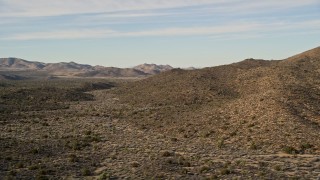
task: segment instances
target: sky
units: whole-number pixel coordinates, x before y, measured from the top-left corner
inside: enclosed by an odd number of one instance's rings
[[[16,57],[32,61],[51,62],[68,62],[72,61],[84,64],[123,67],[131,67],[144,63],[167,64],[177,67],[208,67],[237,62],[247,58],[268,59],[283,59],[298,53],[320,46],[320,0],[269,0],[265,1],[243,0],[53,0],[0,0],[0,57]]]

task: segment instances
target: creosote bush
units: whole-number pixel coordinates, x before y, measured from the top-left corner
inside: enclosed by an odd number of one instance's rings
[[[300,152],[297,150],[293,147],[289,146],[285,146],[283,149],[284,152],[288,154],[297,154]]]

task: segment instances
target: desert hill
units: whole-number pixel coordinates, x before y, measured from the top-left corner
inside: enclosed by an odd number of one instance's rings
[[[310,61],[312,62],[314,60],[319,60],[320,54],[320,47],[319,47],[312,49],[300,54],[298,54],[288,58],[286,62],[290,62],[303,61]]]
[[[3,69],[27,69],[34,70],[41,69],[45,67],[44,63],[39,62],[35,62],[27,61],[22,59],[16,58],[0,58],[0,68]]]
[[[160,72],[167,71],[172,69],[174,68],[169,65],[160,65],[152,64],[148,64],[144,63],[146,64],[142,64],[134,67],[134,69],[145,72],[145,73],[152,74],[159,74]]]
[[[313,145],[314,150],[319,152],[320,142],[319,134],[320,130],[320,47],[280,61],[269,61],[249,59],[233,64],[190,71],[175,69],[131,84],[119,91],[122,102],[128,102],[133,105],[150,109],[149,116],[145,117],[142,112],[134,113],[132,122],[157,131],[174,132],[176,136],[199,136],[208,132],[208,136],[216,141],[223,140],[225,146],[231,149],[248,149],[252,146],[266,152],[279,152],[284,148],[289,147],[299,151],[304,151],[303,144]],[[143,120],[134,120],[139,117],[144,117]],[[155,116],[160,120],[154,123]],[[185,133],[181,133],[181,127]]]
[[[125,68],[107,67],[100,67],[97,69],[93,70],[78,74],[77,76],[84,77],[144,77],[150,75],[152,75],[151,74],[132,68]]]
[[[48,76],[60,76],[91,77],[143,77],[158,74],[165,71],[172,69],[172,67],[168,65],[144,64],[131,68],[119,68],[113,67],[93,66],[84,64],[80,64],[73,62],[47,63],[29,61],[17,58],[0,58],[0,70],[3,74],[3,78],[9,74],[3,72],[5,71],[15,75],[26,76],[25,78],[30,77],[30,73],[25,74],[21,72],[29,71],[38,71],[46,74],[44,78]],[[38,77],[43,77],[38,73],[33,73],[33,78]],[[20,78],[10,78],[13,80],[17,80]],[[20,73],[17,74],[18,70]]]

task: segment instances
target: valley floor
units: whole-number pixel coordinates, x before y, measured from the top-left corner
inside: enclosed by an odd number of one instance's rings
[[[168,125],[176,129],[171,132],[162,122],[156,122],[152,126],[145,122],[144,117],[139,118],[138,113],[158,107],[137,108],[121,102],[112,89],[91,91],[90,94],[94,95],[94,101],[70,101],[68,107],[55,110],[24,111],[2,112],[0,123],[0,179],[78,179],[194,179],[316,179],[320,177],[320,155],[316,153],[288,154],[281,152],[268,153],[253,145],[248,150],[227,144],[229,140],[218,140],[209,133],[205,134],[199,130],[193,133],[187,133],[181,128],[176,134],[175,130],[183,126],[176,118]],[[155,121],[160,121],[155,114],[150,113],[148,116]],[[190,120],[190,126],[197,126],[196,120]],[[161,106],[162,110],[171,107]]]

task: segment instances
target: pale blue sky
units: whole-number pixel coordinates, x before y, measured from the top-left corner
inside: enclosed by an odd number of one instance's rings
[[[272,0],[264,1],[242,0],[57,0],[53,1],[39,0],[0,0],[0,57],[17,57],[34,61],[50,62],[73,61],[80,63],[109,66],[128,67],[143,63],[169,64],[176,67],[203,67],[220,65],[240,61],[246,58],[281,59],[315,47],[320,46],[320,0]]]

